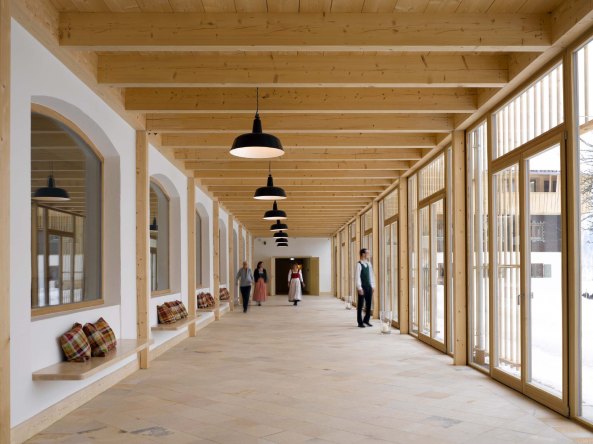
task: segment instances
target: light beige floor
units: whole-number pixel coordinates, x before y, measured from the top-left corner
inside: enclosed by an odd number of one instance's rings
[[[342,303],[333,298],[307,297],[299,307],[288,305],[285,298],[276,297],[261,307],[252,306],[246,315],[236,310],[200,332],[198,337],[186,340],[153,362],[151,368],[136,373],[35,437],[30,442],[212,443],[403,443],[477,443],[570,442],[593,443],[593,434],[470,368],[452,366],[450,358],[406,335],[380,335],[378,327],[357,329],[354,311],[345,310]]]

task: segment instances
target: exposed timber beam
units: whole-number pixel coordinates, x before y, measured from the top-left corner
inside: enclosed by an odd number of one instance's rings
[[[273,162],[275,174],[280,171],[290,171],[295,172],[299,171],[336,170],[344,171],[351,170],[408,170],[411,166],[408,161],[394,161],[304,161],[298,162],[282,161],[284,162],[277,161]],[[255,171],[260,177],[262,171],[266,170],[269,162],[261,161],[240,159],[227,161],[215,162],[185,161],[185,167],[190,170],[194,170],[196,173],[204,171]]]
[[[409,113],[437,112],[450,113],[471,113],[477,108],[477,89],[459,88],[387,88],[383,87],[371,88],[285,88],[261,88],[259,92],[260,109],[268,113],[336,113],[361,112],[377,114],[394,112]],[[254,88],[126,88],[125,93],[126,108],[131,110],[155,112],[195,112],[207,113],[228,112],[253,114],[256,95]]]
[[[99,83],[115,86],[200,86],[217,87],[225,86],[240,87],[255,85],[262,87],[284,86],[351,87],[402,87],[444,87],[448,86],[467,87],[500,87],[508,82],[508,56],[504,54],[458,54],[424,53],[405,54],[393,53],[329,53],[229,53],[224,56],[214,53],[157,53],[112,53],[99,55],[98,70],[97,74]]]
[[[392,170],[348,170],[344,171],[326,170],[283,170],[274,172],[274,178],[293,179],[323,179],[342,178],[354,180],[360,178],[396,179],[401,175],[397,172]],[[246,178],[259,178],[263,182],[265,177],[262,178],[262,169],[258,170],[209,171],[207,170],[195,172],[195,177],[213,180],[228,181],[231,179]]]
[[[296,161],[321,160],[420,160],[426,152],[426,149],[386,148],[347,148],[343,149],[337,148],[320,149],[308,148],[286,148],[284,155],[274,161]],[[175,149],[174,154],[175,158],[181,160],[189,160],[205,162],[205,163],[231,160],[236,158],[230,154],[228,148],[181,148]]]
[[[416,13],[352,14],[334,13],[330,14],[252,13],[238,14],[162,13],[61,13],[59,31],[61,45],[112,51],[123,50],[159,50],[180,51],[203,50],[247,51],[251,50],[346,51],[543,51],[553,43],[550,17],[546,14],[422,14]]]
[[[283,147],[316,147],[320,148],[335,147],[415,148],[434,148],[436,144],[436,134],[411,133],[391,134],[367,134],[363,133],[333,134],[322,133],[310,134],[285,134],[282,138]],[[234,139],[241,133],[227,134],[208,133],[204,134],[162,134],[161,143],[163,147],[177,148],[196,147],[225,147],[230,149]]]

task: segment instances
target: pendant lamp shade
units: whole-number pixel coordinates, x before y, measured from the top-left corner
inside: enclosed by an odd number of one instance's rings
[[[282,156],[284,152],[281,142],[276,136],[262,132],[262,124],[258,113],[256,113],[253,124],[253,128],[251,133],[246,133],[239,136],[235,139],[229,154],[239,157],[244,158],[264,159]]]
[[[157,222],[156,217],[154,217],[152,222],[149,227],[150,231],[152,231],[154,232],[158,231],[158,226]]]
[[[280,232],[275,232],[273,236],[276,240],[281,239],[288,239],[287,233],[286,233],[282,231],[278,231]]]
[[[59,188],[55,186],[55,180],[52,174],[48,178],[48,182],[47,187],[43,187],[36,190],[33,197],[34,200],[45,202],[58,202],[69,201],[70,197],[68,193],[65,189]]]
[[[281,242],[276,245],[279,247],[287,247],[288,245],[288,243],[286,242]]]
[[[275,136],[263,132],[262,125],[259,115],[259,91],[257,87],[256,92],[256,112],[251,133],[246,133],[239,136],[235,139],[230,152],[232,155],[243,158],[251,158],[262,159],[279,157],[283,155],[284,151],[280,140]]]
[[[281,210],[278,210],[277,203],[278,202],[274,201],[273,208],[272,210],[269,210],[265,212],[263,219],[266,220],[286,220],[287,218],[286,212]]]
[[[284,238],[276,238],[275,241],[276,243],[287,242],[288,242],[288,238],[286,237],[282,237]]]
[[[285,191],[279,187],[275,187],[273,183],[273,179],[271,173],[270,173],[267,180],[267,184],[265,187],[261,187],[256,190],[254,197],[254,199],[259,200],[282,200],[287,198]]]
[[[276,223],[270,226],[270,231],[278,232],[289,229],[288,228],[288,226],[286,224],[282,223],[278,220]]]

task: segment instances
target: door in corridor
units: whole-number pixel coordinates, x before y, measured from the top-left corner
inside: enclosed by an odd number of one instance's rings
[[[566,311],[563,246],[563,222],[562,149],[561,140],[550,140],[524,150],[493,173],[493,202],[495,218],[493,222],[493,246],[494,344],[493,376],[507,384],[562,413],[568,412],[567,387],[566,325],[564,320]]]

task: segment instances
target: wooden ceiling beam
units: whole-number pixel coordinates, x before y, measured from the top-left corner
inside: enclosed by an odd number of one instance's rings
[[[285,178],[279,178],[274,176],[274,180],[275,186],[284,187],[295,186],[320,188],[321,187],[340,187],[344,189],[352,190],[354,185],[350,177],[328,178],[323,179]],[[253,187],[254,192],[257,187],[265,186],[266,182],[266,177],[251,177],[247,178],[243,177],[234,179],[230,182],[224,183],[217,179],[210,179],[206,178],[201,180],[201,184],[207,187],[211,185],[218,186],[227,186],[231,184],[235,186]],[[364,178],[356,180],[356,189],[362,188],[366,186],[374,187],[379,186],[387,187],[393,183],[393,180],[380,178]]]
[[[391,134],[387,133],[371,134],[358,133],[336,134],[319,133],[311,134],[306,133],[302,134],[284,134],[281,139],[284,148],[297,147],[315,147],[319,148],[338,147],[412,148],[434,148],[436,144],[436,135],[421,133],[403,133]],[[215,147],[223,147],[230,149],[235,137],[242,133],[222,134],[213,133],[187,134],[180,133],[162,134],[161,143],[164,148]],[[245,131],[251,131],[248,127]]]
[[[265,130],[276,134],[308,132],[313,133],[318,132],[327,134],[332,133],[380,133],[449,132],[453,131],[453,117],[449,114],[369,114],[341,113],[331,114],[327,113],[319,114],[265,114],[263,111],[260,115]],[[159,133],[226,133],[247,132],[251,130],[253,123],[253,115],[241,114],[151,114],[147,119],[147,130]]]
[[[409,54],[387,53],[258,53],[171,53],[112,53],[99,55],[97,77],[100,84],[127,87],[185,87],[196,86],[219,87],[244,87],[249,86],[272,87],[280,86],[299,87],[311,86],[326,87],[503,87],[508,81],[508,56],[504,54],[463,54],[419,53]]]
[[[235,13],[229,14],[171,13],[61,13],[59,19],[59,45],[90,49],[114,51],[147,50],[189,51],[202,50],[247,51],[251,50],[298,51],[433,51],[544,51],[552,44],[552,32],[549,14],[510,14],[437,14],[403,13],[361,14]]]
[[[369,88],[305,88],[284,88],[260,88],[259,93],[260,109],[267,114],[274,113],[374,113],[423,113],[428,112],[451,113],[471,113],[477,108],[477,90],[466,88],[388,88],[383,87]],[[256,92],[254,88],[146,88],[125,88],[125,105],[126,109],[156,113],[160,112],[165,113],[245,113],[253,117],[256,99]]]
[[[273,166],[274,176],[277,172],[284,171],[314,171],[339,170],[343,171],[374,170],[408,170],[410,167],[410,161],[394,161],[293,161],[273,162]],[[194,172],[211,171],[254,171],[261,176],[261,171],[267,171],[269,163],[266,161],[262,161],[241,159],[216,162],[186,161],[185,168]]]
[[[428,149],[384,148],[366,148],[351,148],[347,149],[333,148],[322,149],[306,148],[285,148],[285,154],[274,160],[274,163],[289,161],[293,162],[300,161],[314,161],[329,160],[334,161],[343,160],[347,160],[351,161],[356,160],[362,161],[371,160],[420,160]],[[177,160],[198,161],[206,163],[231,160],[237,158],[230,154],[228,148],[179,148],[174,150],[174,155]]]
[[[325,185],[323,188],[319,188],[308,186],[302,186],[284,185],[283,187],[289,195],[337,195],[367,195],[381,193],[386,187],[369,185],[361,186],[357,185],[356,189],[348,189],[342,186]],[[211,185],[208,187],[210,192],[214,194],[219,193],[232,193],[252,195],[255,189],[252,185],[243,185],[225,184],[223,185]]]
[[[274,171],[273,175],[275,179],[322,179],[343,178],[353,180],[351,187],[355,187],[354,181],[358,179],[374,178],[381,179],[396,179],[401,175],[393,170],[349,170],[345,171],[325,170],[307,170],[303,171],[299,170],[282,170],[280,171]],[[267,171],[258,170],[224,171],[211,171],[206,170],[194,172],[194,177],[204,179],[224,181],[228,182],[234,179],[251,178],[260,179],[263,183],[267,176]]]

